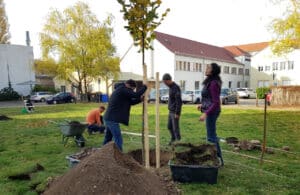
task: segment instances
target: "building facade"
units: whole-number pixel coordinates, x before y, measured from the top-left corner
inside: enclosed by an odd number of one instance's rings
[[[21,95],[26,96],[30,94],[33,87],[35,83],[35,74],[33,66],[34,61],[33,48],[29,46],[14,45],[6,44],[0,44],[0,89],[7,88],[10,81],[12,88],[16,91]]]

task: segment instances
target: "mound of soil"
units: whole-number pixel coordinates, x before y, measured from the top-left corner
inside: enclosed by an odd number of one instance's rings
[[[198,165],[210,167],[214,167],[219,166],[219,161],[217,157],[217,151],[215,145],[207,144],[198,145],[198,146],[190,144],[177,144],[177,146],[181,146],[186,147],[185,151],[181,152],[175,152],[175,157],[173,160],[175,164],[180,165]]]
[[[10,118],[5,115],[0,115],[0,121],[3,120],[11,120],[13,118]]]
[[[160,166],[163,166],[168,165],[169,160],[172,159],[173,155],[173,153],[172,152],[164,151],[160,151]],[[141,164],[143,164],[142,155],[142,150],[140,149],[136,149],[138,150],[130,151],[128,154],[134,158],[135,160]],[[156,167],[156,156],[155,149],[151,149],[149,153],[150,161],[150,166]]]
[[[100,149],[95,151],[85,158],[77,165],[64,175],[52,182],[44,193],[46,195],[51,194],[70,194],[74,195],[79,194],[134,194],[177,194],[177,189],[171,190],[165,182],[160,179],[156,174],[152,173],[144,168],[130,156],[121,152],[115,144],[111,142]]]

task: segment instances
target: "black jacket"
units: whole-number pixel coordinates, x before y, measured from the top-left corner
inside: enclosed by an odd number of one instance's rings
[[[124,124],[124,125],[128,125],[129,121],[129,117],[131,105],[133,105],[137,104],[141,102],[141,96],[143,95],[147,88],[145,85],[137,92],[135,92],[131,89],[126,87],[124,83],[122,83],[117,86],[115,90],[110,97],[108,107],[106,113],[105,111],[104,119],[108,121],[111,121]]]
[[[179,86],[174,82],[169,87],[169,98],[168,107],[169,111],[174,113],[178,115],[182,114],[181,113],[182,102],[181,95],[181,91]]]

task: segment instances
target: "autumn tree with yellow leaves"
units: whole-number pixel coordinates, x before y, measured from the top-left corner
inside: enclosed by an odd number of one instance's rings
[[[287,9],[285,13],[282,18],[278,18],[272,21],[271,25],[271,29],[272,31],[275,35],[275,39],[271,42],[271,46],[274,53],[279,55],[293,51],[295,49],[299,49],[300,47],[300,0],[287,0],[282,2],[287,3],[286,1],[289,1],[287,5],[288,5]],[[276,2],[279,3],[283,3],[281,2]]]
[[[67,8],[62,12],[53,9],[48,16],[42,32],[40,34],[40,38],[42,53],[42,59],[36,61],[37,66],[41,65],[37,70],[42,71],[41,67],[46,69],[48,68],[49,72],[54,73],[58,78],[69,81],[73,86],[77,87],[81,95],[88,92],[88,86],[92,80],[100,77],[104,77],[107,80],[117,76],[120,70],[119,65],[119,58],[115,56],[115,48],[111,40],[113,30],[111,27],[112,16],[109,15],[105,21],[101,23],[90,10],[88,5],[79,1],[73,6]]]

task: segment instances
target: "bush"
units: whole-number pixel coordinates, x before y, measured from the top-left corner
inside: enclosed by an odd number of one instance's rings
[[[260,99],[264,99],[266,92],[267,94],[270,90],[270,88],[268,87],[261,87],[256,89],[257,97]]]
[[[35,92],[44,91],[46,91],[54,93],[60,92],[53,87],[48,86],[36,85],[35,85],[32,91]]]
[[[0,90],[0,101],[15,100],[19,99],[20,97],[20,95],[15,91],[14,90],[14,89],[10,87],[7,87]]]

